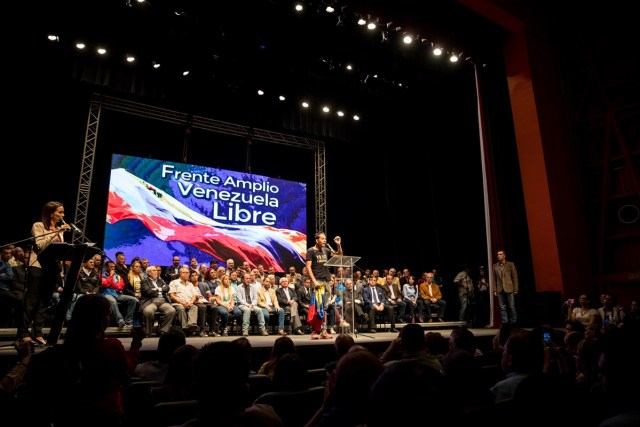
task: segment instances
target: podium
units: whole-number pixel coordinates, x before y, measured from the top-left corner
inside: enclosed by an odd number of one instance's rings
[[[362,257],[339,255],[335,255],[327,261],[324,265],[328,267],[349,267],[351,272],[353,271],[353,267],[357,261]],[[355,334],[355,326],[356,321],[354,295],[355,283],[351,290],[352,312],[352,319],[353,325],[351,325],[354,336]],[[340,279],[344,279],[341,276]]]
[[[330,267],[354,267],[355,263],[362,257],[338,255],[335,255],[327,261],[324,265]]]
[[[48,345],[55,345],[59,338],[63,325],[67,311],[69,307],[76,283],[79,277],[80,269],[86,257],[102,252],[92,244],[86,243],[76,245],[64,242],[56,243],[52,243],[39,254],[38,258],[41,262],[64,261],[71,261],[70,265],[64,280],[63,290],[47,339]]]

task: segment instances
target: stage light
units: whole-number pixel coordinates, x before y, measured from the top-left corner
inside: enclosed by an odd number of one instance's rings
[[[397,26],[393,27],[394,22],[389,22],[386,24],[387,30],[397,32],[401,30],[402,28],[401,26]]]
[[[108,51],[104,48],[101,47],[97,48],[97,53],[101,55],[105,55],[107,52]]]
[[[295,7],[295,11],[300,12],[303,10],[303,5],[300,3],[296,3],[294,9]]]
[[[285,101],[286,99],[287,98],[283,95],[281,95],[277,98],[281,101]]]
[[[328,106],[324,106],[323,105],[322,110],[324,113],[328,113],[330,112],[330,108]]]
[[[360,119],[359,115],[353,115],[353,120],[355,121],[359,121]]]
[[[257,92],[258,95],[260,96],[264,95],[264,91],[260,89],[258,89]]]
[[[367,24],[367,29],[372,30],[374,30],[376,28],[376,24],[372,22],[371,22]]]
[[[152,65],[154,69],[158,69],[161,65],[161,64],[155,61],[153,61]]]
[[[366,21],[362,18],[359,18],[357,22],[357,23],[359,26],[363,26],[366,25]]]
[[[436,46],[436,47],[433,48],[433,54],[436,56],[441,56],[442,54],[442,49]]]
[[[412,36],[406,35],[403,38],[403,42],[406,44],[411,44],[413,40]]]
[[[52,34],[51,34],[47,36],[48,40],[54,42],[59,42],[59,36]]]
[[[327,13],[332,13],[336,10],[330,5],[328,5],[325,10],[326,10]]]
[[[340,117],[343,117],[345,115],[343,111],[339,110],[335,113]]]
[[[453,54],[449,57],[450,62],[454,63],[458,62],[459,57],[457,55]]]
[[[183,77],[184,76],[188,76],[190,73],[190,71],[188,70],[186,70],[182,72]]]
[[[126,61],[130,63],[135,62],[135,57],[132,55],[127,55],[126,57]]]
[[[84,43],[80,42],[77,42],[79,43],[76,43],[75,47],[79,50],[83,50],[87,47],[86,46]]]
[[[306,101],[302,101],[301,106],[306,109],[307,108],[309,108],[310,104]]]

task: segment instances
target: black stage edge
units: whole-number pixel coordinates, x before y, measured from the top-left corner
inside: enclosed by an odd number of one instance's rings
[[[335,359],[334,339],[326,339],[312,340],[310,334],[304,335],[289,335],[296,346],[298,352],[307,363],[309,369],[322,368],[328,361]],[[398,335],[398,333],[382,332],[371,334],[366,333],[353,335],[356,344],[365,346],[377,355],[381,354]],[[248,338],[253,347],[252,367],[256,372],[261,364],[268,359],[275,339],[279,337],[276,333],[269,336],[250,335]],[[3,374],[17,361],[16,352],[13,346],[15,338],[15,329],[0,329],[0,366]],[[491,342],[498,329],[469,329],[476,335],[478,348],[485,352],[491,350]],[[153,360],[158,342],[158,338],[144,338],[141,349],[141,361]],[[187,337],[187,343],[199,347],[211,341],[230,340],[236,339],[240,335],[233,335],[226,337]],[[427,327],[431,324],[424,324],[425,331],[436,331],[448,338],[452,329],[458,322],[446,322],[442,324],[438,323],[438,328]],[[114,328],[109,327],[107,331],[109,336],[118,337],[123,343],[126,349],[130,348],[131,338]],[[43,351],[43,348],[36,348],[36,352]],[[63,343],[63,335],[58,343]],[[397,325],[399,330],[403,325]],[[45,327],[45,336],[47,331]]]

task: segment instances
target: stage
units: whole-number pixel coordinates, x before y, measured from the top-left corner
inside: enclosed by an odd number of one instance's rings
[[[298,352],[307,363],[309,370],[323,367],[326,362],[332,360],[335,356],[335,351],[333,346],[335,335],[330,339],[324,339],[312,340],[309,334],[303,335],[288,335],[293,341]],[[350,333],[356,344],[365,346],[376,354],[381,354],[389,345],[392,340],[398,337],[398,333],[380,332],[371,335],[364,330],[357,333]],[[252,354],[252,367],[255,371],[269,356],[275,340],[280,335],[272,334],[268,336],[252,335],[247,337],[254,350]],[[0,356],[3,372],[15,362],[16,352],[13,346],[15,339],[15,329],[0,329]],[[477,339],[477,345],[483,352],[491,349],[491,340],[498,330],[493,328],[470,328]],[[438,332],[448,338],[453,327],[461,325],[461,322],[421,323],[425,332],[433,331]],[[158,337],[152,337],[143,339],[141,350],[141,361],[153,360],[158,343]],[[231,335],[227,337],[203,337],[191,336],[187,337],[187,343],[199,348],[211,341],[232,341],[241,335]],[[130,336],[117,328],[110,326],[107,330],[108,336],[118,337],[128,350],[131,343]],[[37,347],[36,352],[42,351],[47,347]],[[64,333],[64,328],[59,342],[63,343]],[[405,324],[400,324],[396,326],[399,331]],[[45,336],[49,328],[44,328]]]

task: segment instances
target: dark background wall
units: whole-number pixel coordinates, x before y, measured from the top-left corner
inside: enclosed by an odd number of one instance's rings
[[[72,2],[16,12],[27,48],[11,47],[20,61],[7,87],[6,127],[12,131],[3,168],[9,180],[14,211],[4,210],[5,222],[11,224],[3,234],[2,243],[25,239],[44,202],[53,199],[64,201],[69,219],[73,218],[90,95],[97,92],[236,123],[321,139],[327,143],[327,218],[329,235],[343,235],[346,253],[361,256],[360,268],[408,267],[416,275],[435,266],[450,281],[466,261],[474,266],[489,263],[494,254],[487,254],[473,62],[481,69],[490,124],[487,131],[495,143],[492,159],[504,202],[503,245],[522,273],[524,307],[535,292],[536,279],[532,263],[508,90],[501,55],[503,30],[454,2],[446,1],[426,4],[402,1],[392,7],[374,2],[347,2],[351,11],[365,10],[404,27],[385,42],[317,19],[291,24],[283,13],[286,2],[252,2],[228,5],[209,23],[203,14],[190,16],[192,27],[170,21],[146,22],[142,15],[95,17],[95,8],[107,2]],[[87,235],[101,244],[109,155],[115,152],[181,161],[185,139],[184,127],[108,112],[101,119]],[[220,57],[210,64],[205,61],[191,79],[176,79],[177,62],[158,75],[79,55],[61,44],[53,46],[43,39],[53,21],[67,32],[108,33],[110,40],[125,46],[125,41],[137,40],[146,48],[172,53],[171,59]],[[251,172],[313,184],[311,153],[256,141],[251,147]],[[195,131],[188,138],[188,162],[238,170],[247,168],[246,139]],[[336,100],[363,115],[361,122],[339,122],[253,96],[253,86],[264,81],[289,93]],[[436,63],[418,50],[405,51],[396,42],[404,30],[460,47],[470,57],[453,70],[446,62]],[[353,76],[336,72],[352,54],[362,67]],[[556,21],[550,39],[566,40],[570,30]],[[259,26],[255,33],[241,22],[241,18]],[[545,69],[540,52],[536,54],[536,69]],[[562,71],[562,83],[571,82],[571,72]],[[571,245],[572,236],[560,236],[565,248]],[[558,57],[560,47],[547,54],[549,61]],[[175,3],[156,1],[155,10]],[[269,48],[266,53],[255,48],[264,41]],[[589,169],[580,163],[575,167],[589,176]],[[598,234],[596,217],[589,226]],[[197,2],[183,2],[184,7],[197,7]],[[381,79],[374,79],[372,70],[380,70]],[[282,39],[281,33],[294,35],[293,39]],[[409,82],[401,89],[395,82]],[[556,140],[545,135],[552,147]],[[309,223],[310,236],[316,225]]]

